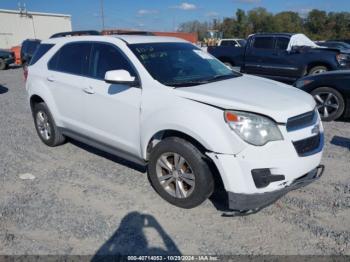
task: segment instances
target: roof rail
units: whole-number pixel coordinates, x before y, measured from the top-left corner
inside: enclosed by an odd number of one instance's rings
[[[75,36],[92,35],[99,35],[101,34],[97,31],[93,30],[88,30],[84,31],[77,31],[63,32],[57,33],[51,36],[50,38],[55,38],[69,36]]]

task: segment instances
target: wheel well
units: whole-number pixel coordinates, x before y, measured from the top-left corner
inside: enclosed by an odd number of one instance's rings
[[[146,160],[148,160],[151,153],[156,144],[160,142],[164,139],[170,137],[176,137],[181,138],[192,144],[193,144],[204,156],[206,152],[210,151],[197,140],[194,138],[180,131],[174,130],[162,130],[153,135],[149,142],[147,146],[147,151]],[[224,189],[224,185],[220,174],[215,164],[209,157],[205,157],[205,161],[206,161],[214,177],[215,183],[215,187],[214,196],[218,194],[220,195]]]
[[[310,64],[309,64],[307,68],[307,72],[309,73],[311,69],[317,66],[325,66],[329,71],[331,68],[332,67],[328,64],[323,62],[314,62]]]
[[[35,105],[39,103],[44,102],[44,101],[41,97],[37,95],[33,95],[32,97],[31,95],[30,101],[30,105],[33,112],[33,110]]]
[[[149,142],[147,146],[147,153],[146,157],[148,161],[149,157],[149,155],[150,155],[153,149],[158,143],[166,138],[171,137],[176,137],[181,138],[187,141],[195,146],[203,154],[208,151],[199,141],[192,137],[182,132],[175,130],[162,130],[153,135]]]

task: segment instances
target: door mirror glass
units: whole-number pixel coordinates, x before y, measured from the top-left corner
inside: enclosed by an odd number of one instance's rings
[[[291,53],[295,53],[296,54],[301,53],[301,47],[297,46],[292,46]]]
[[[134,76],[131,76],[129,72],[125,70],[110,70],[112,71],[107,71],[105,74],[105,82],[113,84],[121,84],[125,85],[134,86],[138,84],[138,82]]]

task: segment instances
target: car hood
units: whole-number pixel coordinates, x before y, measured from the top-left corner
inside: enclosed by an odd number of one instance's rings
[[[242,75],[243,76],[227,80],[209,83],[202,85],[173,89],[178,96],[196,101],[226,109],[246,111],[253,112],[271,117],[276,121],[280,123],[286,123],[288,118],[311,111],[315,108],[315,102],[312,96],[294,87],[270,80],[258,77]]]

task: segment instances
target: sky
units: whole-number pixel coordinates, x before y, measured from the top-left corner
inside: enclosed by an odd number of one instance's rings
[[[101,1],[103,2],[105,18],[105,28],[133,29],[144,30],[171,31],[175,30],[180,23],[192,20],[209,21],[215,18],[232,17],[237,9],[249,10],[258,7],[264,7],[269,11],[275,13],[282,11],[296,11],[303,15],[315,8],[327,11],[346,11],[350,12],[350,0],[241,0],[188,0],[184,1],[170,0],[50,0],[0,0],[0,9],[18,9],[18,2],[25,4],[28,11],[59,13],[68,14],[72,15],[72,24],[74,30],[94,29],[98,30],[102,29],[101,9]]]

